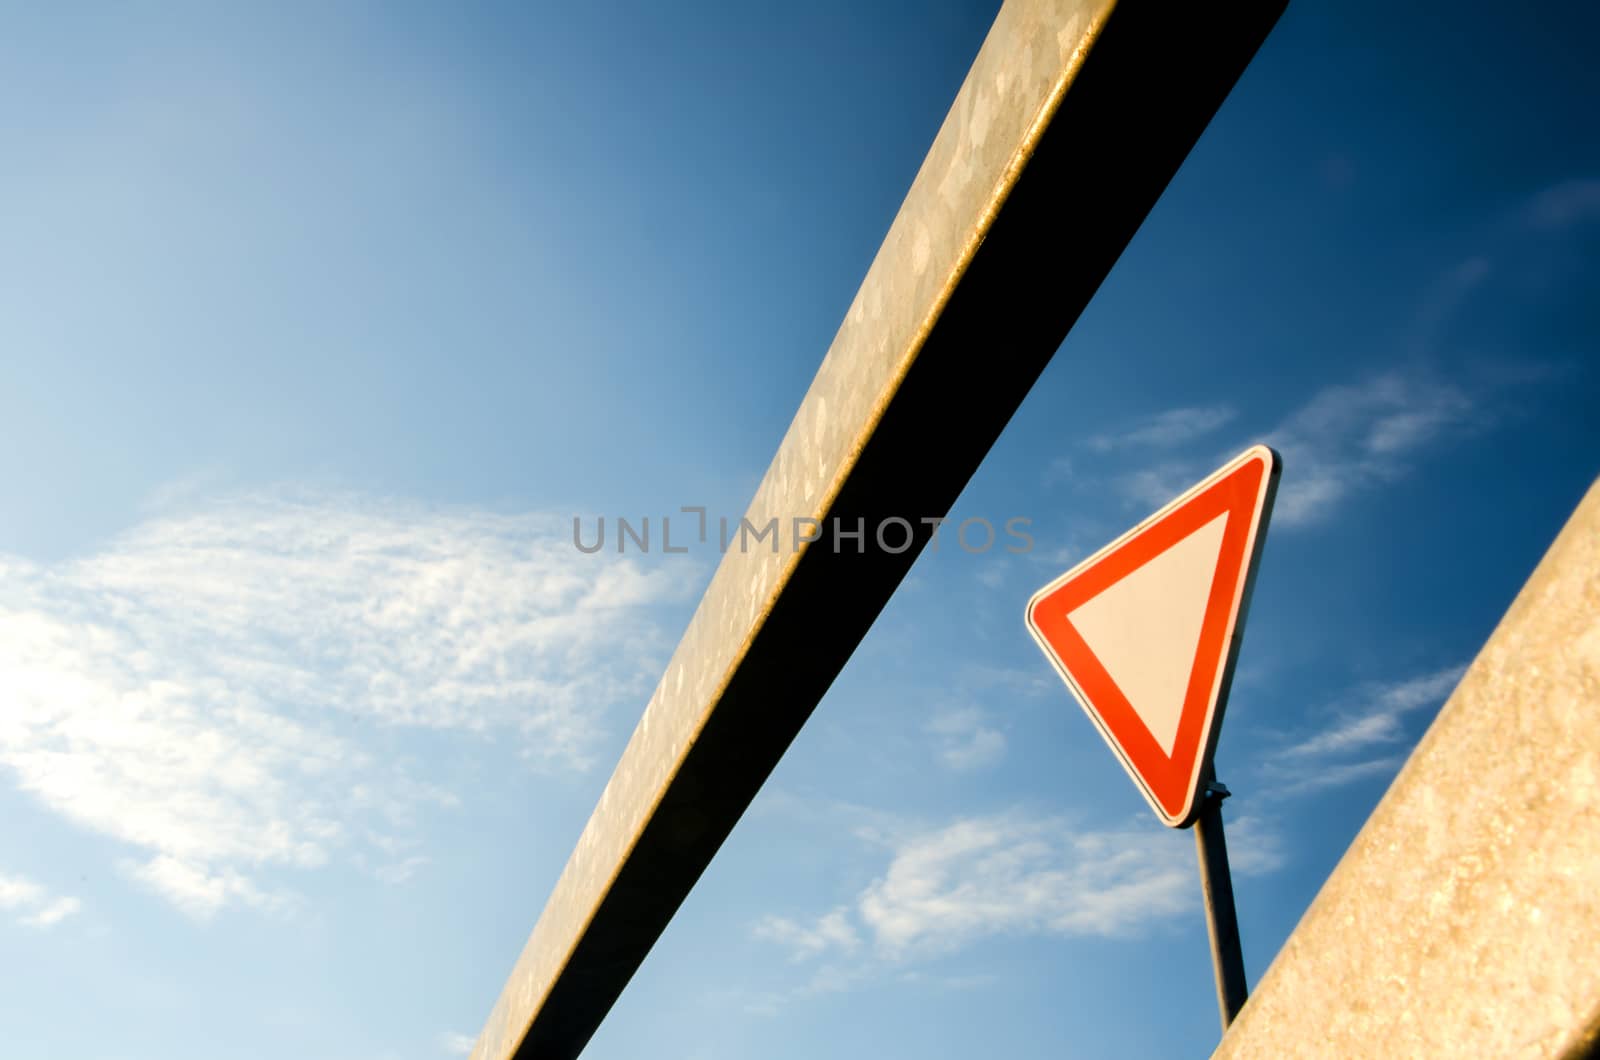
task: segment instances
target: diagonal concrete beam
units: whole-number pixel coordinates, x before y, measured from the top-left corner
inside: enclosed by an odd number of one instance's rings
[[[1284,0],[1172,4],[1148,0],[1015,0],[1005,3],[751,504],[748,519],[759,528],[778,518],[781,540],[725,555],[471,1053],[475,1060],[571,1058],[579,1053],[896,587],[931,533],[920,519],[945,515],[1274,23]],[[879,547],[872,530],[890,516],[908,520],[917,537],[903,552],[896,531]],[[817,519],[825,536],[796,552],[794,518]],[[867,527],[864,544],[834,533]]]
[[[1600,1057],[1600,623],[1600,482],[1593,484],[1272,964],[1214,1054],[1227,1060],[1297,1056],[1379,1057]]]

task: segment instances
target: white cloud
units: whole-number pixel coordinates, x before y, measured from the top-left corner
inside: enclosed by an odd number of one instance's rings
[[[996,689],[1008,696],[1036,697],[1059,689],[1059,684],[1052,680],[1048,670],[1041,672],[1038,668],[995,665],[973,662],[962,664],[958,673],[958,679],[962,687],[972,690],[983,691]]]
[[[438,1036],[438,1044],[441,1050],[451,1056],[469,1056],[476,1043],[476,1038],[470,1035],[457,1032],[444,1032]]]
[[[967,771],[994,765],[1004,757],[1007,739],[1002,731],[991,724],[986,713],[974,706],[941,711],[926,724],[926,732],[934,738],[937,756],[941,763],[952,770]]]
[[[1600,219],[1600,179],[1589,177],[1579,177],[1560,182],[1544,189],[1529,199],[1523,210],[1523,218],[1530,227],[1540,230],[1561,232],[1583,223]]]
[[[81,902],[77,897],[55,895],[42,885],[26,877],[0,873],[0,910],[10,913],[24,926],[43,929],[51,927],[81,910]]]
[[[1300,738],[1262,766],[1263,777],[1281,797],[1324,790],[1376,776],[1392,776],[1404,764],[1405,756],[1393,748],[1408,738],[1403,721],[1407,715],[1442,704],[1459,682],[1466,668],[1460,664],[1386,684],[1367,685],[1354,696],[1356,706],[1337,710],[1323,727]]]
[[[1042,478],[1042,484],[1047,488],[1063,483],[1072,481],[1075,476],[1075,465],[1070,457],[1057,457],[1048,464]]]
[[[1150,467],[1144,467],[1123,475],[1118,482],[1120,491],[1128,500],[1144,508],[1155,509],[1162,507],[1193,484],[1204,473],[1204,469],[1194,462],[1169,461]]]
[[[977,579],[981,585],[990,590],[996,590],[1002,587],[1010,569],[1005,562],[992,562],[981,566],[977,574]]]
[[[219,859],[207,858],[202,851],[199,857],[180,858],[167,854],[160,854],[144,862],[124,861],[120,867],[132,879],[164,897],[182,910],[199,918],[209,918],[226,905],[235,902],[270,911],[283,911],[293,904],[288,896],[263,892],[249,877],[234,869],[214,869],[206,862]]]
[[[1277,526],[1305,525],[1321,521],[1357,491],[1405,478],[1419,453],[1448,439],[1486,429],[1507,404],[1500,390],[1509,385],[1547,380],[1557,373],[1557,366],[1523,360],[1510,364],[1474,364],[1456,380],[1441,379],[1418,368],[1389,371],[1362,381],[1325,387],[1262,439],[1281,451],[1286,466],[1273,519]],[[1461,327],[1463,315],[1485,304],[1485,287],[1500,282],[1489,302],[1502,312],[1527,312],[1523,297],[1501,279],[1543,277],[1542,283],[1588,292],[1560,262],[1569,256],[1560,250],[1580,227],[1600,220],[1600,179],[1586,175],[1556,183],[1527,198],[1484,246],[1444,266],[1420,294],[1399,346],[1409,364],[1430,364]],[[1090,444],[1104,452],[1132,443],[1179,444],[1229,422],[1225,409],[1177,408],[1146,418],[1125,434],[1094,439]],[[1209,468],[1192,462],[1171,462],[1124,477],[1123,493],[1149,507],[1164,503]]]
[[[794,959],[799,960],[814,956],[830,950],[854,951],[860,944],[860,939],[849,919],[848,911],[841,908],[829,912],[808,925],[780,916],[768,916],[757,922],[751,933],[756,939],[775,943],[789,949]]]
[[[1435,442],[1449,430],[1473,428],[1479,413],[1479,402],[1457,385],[1419,375],[1390,372],[1354,385],[1338,385],[1325,388],[1264,439],[1280,451],[1286,468],[1274,511],[1274,524],[1289,525],[1312,523],[1326,516],[1351,493],[1371,485],[1399,480],[1410,470],[1405,460],[1412,452]]]
[[[986,938],[1017,935],[1114,936],[1130,934],[1198,908],[1192,843],[1152,823],[1107,830],[1083,829],[1060,817],[1037,818],[1016,812],[958,820],[943,827],[903,836],[893,843],[888,867],[848,905],[830,911],[809,927],[785,919],[786,931],[772,932],[768,918],[755,936],[786,945],[800,959],[856,948],[856,938],[868,940],[873,960],[888,964],[945,954]],[[1280,863],[1276,839],[1257,822],[1244,818],[1230,824],[1233,869],[1242,875],[1270,871]],[[829,944],[834,937],[851,940],[848,946]]]
[[[1412,356],[1429,357],[1433,355],[1465,308],[1470,305],[1475,296],[1481,298],[1481,290],[1496,271],[1494,258],[1485,253],[1474,253],[1458,260],[1439,272],[1426,287],[1409,323],[1404,347]]]
[[[1398,713],[1392,712],[1379,712],[1344,719],[1285,751],[1285,756],[1296,757],[1336,753],[1365,747],[1375,743],[1397,741],[1402,734]]]
[[[1237,417],[1236,409],[1223,405],[1175,408],[1146,417],[1127,430],[1117,434],[1100,434],[1089,439],[1088,446],[1099,453],[1130,447],[1165,448],[1180,445],[1220,429]]]
[[[385,883],[396,884],[404,883],[412,878],[416,872],[430,863],[431,859],[423,855],[412,855],[401,860],[377,867],[373,873]]]
[[[76,824],[119,841],[128,853],[117,862],[131,878],[200,917],[234,904],[281,910],[288,899],[263,879],[265,869],[315,869],[342,852],[361,862],[390,860],[389,879],[403,873],[405,844],[394,839],[424,807],[453,801],[372,745],[397,729],[504,733],[537,769],[585,768],[608,705],[646,690],[658,638],[639,609],[676,593],[675,571],[646,571],[631,559],[578,554],[558,519],[467,510],[447,511],[340,495],[262,494],[218,501],[147,521],[94,555],[50,567],[0,555],[0,769],[19,789]]]
[[[1331,789],[1375,777],[1393,777],[1404,764],[1405,755],[1387,755],[1360,761],[1334,764],[1322,763],[1313,768],[1303,769],[1289,776],[1272,788],[1277,797],[1299,796]]]
[[[79,898],[67,896],[55,899],[37,910],[24,916],[22,921],[25,925],[44,928],[49,927],[78,912],[82,908]]]
[[[1285,757],[1298,758],[1330,755],[1362,750],[1375,744],[1396,742],[1404,735],[1400,720],[1406,714],[1442,703],[1459,682],[1466,669],[1465,665],[1457,665],[1389,684],[1368,686],[1359,694],[1360,704],[1355,711],[1344,711],[1328,726],[1288,748],[1284,753]]]
[[[1327,386],[1261,439],[1281,452],[1285,469],[1273,513],[1274,526],[1308,525],[1326,517],[1353,493],[1378,484],[1397,481],[1410,472],[1410,457],[1450,433],[1466,433],[1484,425],[1483,402],[1464,387],[1420,373],[1386,372],[1359,383]],[[1212,464],[1177,459],[1127,473],[1118,481],[1121,494],[1142,507],[1159,508],[1198,480],[1217,461],[1233,455],[1242,445],[1216,457]]]

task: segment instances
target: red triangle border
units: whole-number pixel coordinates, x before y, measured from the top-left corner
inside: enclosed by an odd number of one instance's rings
[[[1026,612],[1029,628],[1162,819],[1178,828],[1192,822],[1200,777],[1213,752],[1247,602],[1281,463],[1273,451],[1259,445],[1034,596]],[[1069,613],[1225,513],[1227,520],[1171,756],[1166,754],[1128,700],[1067,617]]]

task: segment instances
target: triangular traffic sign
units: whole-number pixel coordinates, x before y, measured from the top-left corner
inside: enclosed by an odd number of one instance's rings
[[[1282,464],[1274,450],[1258,444],[1225,465],[1127,533],[1036,593],[1026,608],[1027,627],[1163,821],[1172,827],[1191,824],[1199,808],[1198,788],[1215,748],[1250,593]]]

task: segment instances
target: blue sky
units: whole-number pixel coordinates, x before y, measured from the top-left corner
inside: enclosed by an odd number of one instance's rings
[[[572,516],[657,516],[691,504],[736,517],[750,497],[992,18],[994,5],[433,6],[355,4],[11,9],[0,45],[0,955],[0,1028],[17,1056],[448,1058],[477,1032],[715,562],[715,555],[585,556],[570,546]],[[1190,836],[1161,829],[1026,634],[1020,612],[1030,593],[1245,444],[1265,439],[1284,453],[1285,473],[1220,751],[1248,968],[1262,972],[1600,465],[1597,274],[1600,257],[1600,78],[1584,54],[1600,16],[1577,7],[1420,9],[1296,0],[960,501],[955,517],[1031,518],[1033,553],[925,554],[593,1041],[592,1057],[1196,1055],[1216,1040],[1216,1016]]]

